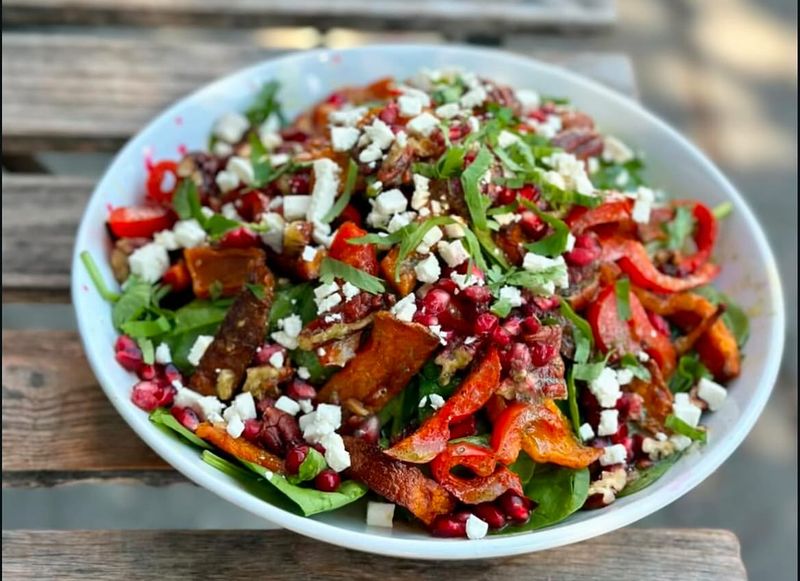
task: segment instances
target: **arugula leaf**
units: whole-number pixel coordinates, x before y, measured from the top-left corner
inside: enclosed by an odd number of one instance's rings
[[[281,125],[285,125],[286,119],[282,111],[280,103],[277,98],[277,93],[280,88],[280,83],[276,80],[272,80],[265,83],[260,90],[250,108],[246,111],[245,115],[252,125],[258,125],[264,122],[273,114],[277,116],[281,123]]]
[[[201,205],[199,195],[195,184],[191,178],[184,178],[180,183],[173,196],[173,208],[181,220],[187,220],[195,217],[202,226],[205,219],[201,211]]]
[[[606,366],[609,359],[613,353],[613,350],[607,353],[603,360],[591,363],[575,364],[573,368],[574,379],[590,382],[598,378],[603,370]]]
[[[644,469],[639,469],[634,472],[638,476],[629,482],[621,492],[617,494],[617,498],[622,498],[640,491],[646,488],[652,484],[667,472],[681,457],[681,453],[676,453]]]
[[[197,436],[191,431],[184,426],[172,415],[168,409],[160,407],[151,412],[148,419],[164,431],[176,434],[181,438],[191,444],[198,447],[209,450],[214,449],[211,445]]]
[[[272,473],[260,465],[240,460],[245,466],[259,475],[293,501],[305,516],[309,516],[334,510],[351,503],[364,496],[368,491],[367,485],[351,480],[343,481],[336,492],[323,492],[315,489],[302,487],[291,483],[283,476]]]
[[[566,381],[568,396],[568,404],[569,414],[575,435],[579,433],[581,423],[580,416],[580,410],[578,405],[577,392],[577,388],[575,384],[573,368],[570,368],[566,375]]]
[[[448,216],[438,216],[440,217],[431,218],[420,224],[414,223],[408,225],[399,230],[400,244],[398,252],[398,256],[394,272],[395,280],[399,280],[400,269],[403,262],[409,254],[417,248],[427,233],[432,229],[441,225],[455,223],[454,219]]]
[[[698,427],[697,428],[693,427],[674,415],[670,414],[665,420],[665,426],[674,432],[685,436],[695,441],[699,441],[705,443],[707,439],[707,432],[705,429]]]
[[[574,357],[575,363],[585,363],[588,359],[594,346],[594,337],[591,327],[587,321],[575,313],[567,301],[563,300],[560,303],[560,312],[571,324],[573,334],[573,338],[576,347]]]
[[[745,345],[749,337],[749,319],[742,308],[724,293],[709,285],[697,288],[692,291],[703,296],[715,305],[724,304],[726,309],[721,318],[733,335],[740,349]]]
[[[504,276],[505,284],[527,288],[539,293],[546,294],[551,294],[555,281],[562,280],[567,276],[567,268],[565,263],[560,263],[537,272],[533,272],[522,269],[512,269]]]
[[[701,361],[697,353],[692,353],[681,356],[675,371],[669,380],[669,388],[674,393],[684,392],[688,391],[702,378],[712,379],[712,375]]]
[[[484,175],[490,167],[493,157],[490,151],[483,146],[479,151],[475,159],[463,172],[461,176],[461,180],[465,201],[469,210],[470,216],[475,227],[480,230],[485,230],[487,226],[486,210],[488,206],[488,199],[480,191],[479,181]]]
[[[587,468],[575,470],[548,464],[536,466],[531,479],[524,488],[525,495],[538,504],[528,522],[522,525],[508,527],[500,534],[506,534],[539,529],[560,522],[581,508],[587,499],[590,482],[590,474]]]
[[[563,254],[566,250],[570,230],[566,223],[555,217],[540,210],[536,204],[524,198],[520,200],[525,207],[532,211],[543,221],[553,229],[553,233],[546,237],[536,242],[524,245],[526,249],[537,254],[547,256],[552,258]]]
[[[103,299],[109,302],[114,302],[120,299],[120,294],[112,291],[108,288],[98,268],[91,255],[88,251],[82,251],[80,257],[96,289]]]
[[[553,206],[566,207],[573,205],[578,205],[593,208],[599,205],[603,202],[603,197],[596,195],[590,195],[582,194],[576,191],[562,190],[542,178],[544,174],[541,170],[537,170],[534,179],[540,191],[542,197]],[[532,181],[530,178],[524,177],[521,182]]]
[[[300,466],[297,474],[287,476],[287,481],[291,484],[295,485],[304,482],[312,480],[328,466],[323,455],[313,448],[309,447],[307,455]]]
[[[293,285],[282,288],[276,290],[269,317],[269,327],[271,331],[277,330],[277,324],[279,320],[294,314],[299,314],[304,326],[316,317],[316,306],[314,302],[314,292],[311,283],[300,283],[302,284]]]
[[[621,357],[620,362],[623,367],[632,371],[634,376],[644,381],[651,381],[651,373],[633,354],[627,353]]]
[[[617,313],[621,321],[627,321],[631,319],[630,294],[630,281],[626,276],[616,280],[614,289],[615,293]]]
[[[494,262],[506,270],[511,266],[504,252],[497,246],[488,230],[482,230],[474,228],[472,229],[466,229],[466,239],[470,249],[470,254],[474,253],[472,239],[474,237],[490,258]],[[486,267],[481,258],[476,258],[478,261],[478,266],[486,271]],[[480,252],[477,252],[478,257],[480,257]]]
[[[327,283],[331,282],[335,278],[340,278],[367,292],[374,294],[379,294],[384,292],[385,288],[381,279],[338,260],[326,256],[321,263],[320,272],[320,280]]]
[[[667,236],[666,247],[667,249],[675,251],[683,248],[687,239],[692,233],[695,221],[690,208],[683,206],[677,206],[673,219],[662,226]]]
[[[321,221],[324,223],[329,223],[339,216],[350,201],[356,182],[358,175],[358,164],[350,157],[349,162],[347,175],[344,187],[342,193],[331,208],[323,217]]]
[[[721,220],[728,217],[732,213],[733,209],[733,204],[729,200],[718,205],[712,209],[712,214],[717,220]]]

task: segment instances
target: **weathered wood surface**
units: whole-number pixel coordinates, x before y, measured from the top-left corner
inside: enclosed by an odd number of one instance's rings
[[[312,26],[323,29],[338,26],[367,29],[472,31],[501,34],[510,31],[526,31],[559,28],[579,29],[583,30],[605,28],[614,23],[616,14],[613,0],[499,0],[491,2],[479,0],[305,0],[151,0],[3,0],[4,25],[35,24],[73,24],[147,26],[200,26],[219,27]]]
[[[734,581],[747,579],[737,538],[728,531],[708,529],[625,529],[578,544],[525,555],[477,561],[457,561],[448,563],[399,559],[367,554],[323,544],[286,531],[21,531],[3,531],[2,576],[13,580],[66,579],[94,580],[121,579],[221,579],[257,578],[275,580],[313,579],[352,580],[390,579],[399,581],[438,580],[445,574],[451,579],[539,579],[615,581],[642,580],[697,580]]]
[[[127,481],[161,484],[184,480],[181,476],[149,449],[128,427],[112,406],[99,386],[85,358],[77,333],[61,331],[17,331],[3,330],[2,385],[3,410],[2,469],[4,487],[50,486],[56,484],[103,480]]]
[[[2,63],[3,147],[6,154],[26,154],[52,150],[77,151],[113,151],[167,106],[209,81],[251,64],[276,56],[279,52],[243,42],[210,43],[160,39],[104,38],[76,35],[5,33],[2,40]],[[529,55],[560,65],[608,84],[616,89],[630,94],[633,90],[633,77],[629,59],[619,54],[542,52]]]

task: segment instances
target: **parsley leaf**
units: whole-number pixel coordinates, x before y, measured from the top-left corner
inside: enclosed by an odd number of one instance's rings
[[[258,125],[264,122],[273,114],[277,116],[283,126],[287,122],[282,111],[280,103],[277,98],[277,93],[280,88],[280,84],[277,80],[272,80],[263,85],[250,108],[246,112],[246,116],[252,125]]]
[[[193,218],[197,219],[202,225],[205,218],[202,213],[200,200],[195,183],[189,178],[185,178],[180,183],[173,197],[173,208],[181,220],[187,220]]]
[[[342,194],[337,199],[335,203],[327,213],[323,217],[321,221],[324,223],[330,223],[341,214],[349,202],[358,176],[358,165],[352,158],[349,159],[348,172]]]
[[[553,233],[542,239],[524,246],[527,250],[537,254],[552,257],[559,256],[565,252],[570,232],[569,228],[566,223],[552,215],[546,213],[539,209],[537,205],[529,200],[523,198],[520,200],[525,207],[532,211],[543,221],[553,229]]]
[[[329,283],[335,278],[340,278],[367,292],[374,294],[384,293],[385,289],[381,279],[338,260],[333,259],[329,257],[325,257],[322,262],[320,270],[320,279],[324,282]]]
[[[461,176],[461,180],[465,201],[469,210],[471,219],[477,229],[482,230],[487,229],[487,218],[485,213],[489,203],[488,198],[481,193],[480,188],[479,181],[486,173],[492,162],[493,157],[489,150],[482,147],[474,160],[463,172]]]
[[[702,378],[712,379],[712,375],[701,361],[696,353],[681,356],[675,371],[669,380],[669,388],[674,393],[687,392]]]

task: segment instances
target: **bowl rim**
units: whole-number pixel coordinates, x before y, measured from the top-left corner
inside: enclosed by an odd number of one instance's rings
[[[750,406],[743,410],[736,429],[678,482],[657,494],[645,495],[615,511],[581,522],[561,524],[529,532],[503,536],[490,536],[477,543],[469,543],[462,539],[446,540],[420,535],[419,539],[400,538],[344,529],[336,525],[291,513],[242,491],[231,482],[214,482],[209,480],[212,468],[185,461],[177,451],[176,442],[157,431],[144,428],[147,418],[127,399],[117,397],[105,369],[108,365],[91,346],[86,318],[80,310],[81,285],[75,276],[71,276],[71,296],[79,332],[91,369],[117,411],[140,438],[161,457],[190,480],[234,504],[273,523],[297,533],[341,547],[394,557],[447,560],[488,558],[515,555],[553,548],[581,541],[621,528],[657,511],[689,492],[714,472],[734,451],[749,433],[767,402],[776,381],[784,348],[785,314],[783,294],[775,259],[764,233],[749,205],[730,181],[698,147],[638,102],[596,81],[555,65],[500,49],[457,45],[416,44],[379,44],[343,49],[322,48],[292,52],[265,59],[207,83],[181,98],[154,117],[121,148],[98,181],[82,215],[73,252],[72,273],[81,268],[80,254],[85,245],[90,225],[88,218],[99,199],[110,169],[121,159],[132,153],[141,135],[162,119],[176,115],[187,101],[218,89],[238,78],[256,74],[269,63],[324,59],[336,55],[368,52],[393,54],[418,51],[433,51],[464,55],[481,55],[518,63],[564,77],[568,81],[589,91],[599,93],[627,108],[634,109],[692,155],[713,178],[725,186],[726,193],[744,219],[759,253],[766,260],[765,269],[775,275],[768,279],[770,301],[774,309],[767,333],[774,347],[764,361],[757,388]]]

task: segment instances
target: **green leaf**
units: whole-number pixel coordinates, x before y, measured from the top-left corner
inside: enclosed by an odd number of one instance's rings
[[[511,311],[512,307],[511,302],[507,299],[497,299],[490,308],[491,312],[502,319],[508,316]]]
[[[520,477],[523,488],[530,481],[534,473],[536,465],[530,457],[524,451],[520,451],[516,461],[513,464],[509,465],[509,469]]]
[[[336,492],[325,492],[292,484],[283,476],[272,473],[259,465],[240,460],[245,466],[258,474],[296,504],[303,514],[307,516],[332,511],[355,501],[367,494],[368,488],[364,484],[351,480],[342,482]]]
[[[159,426],[162,430],[176,434],[189,443],[200,448],[211,450],[213,447],[184,426],[165,408],[156,408],[149,416],[150,421]]]
[[[402,264],[406,257],[418,247],[427,233],[433,228],[441,225],[455,223],[454,219],[448,216],[438,216],[440,217],[431,218],[422,223],[413,223],[406,226],[394,234],[399,234],[400,240],[400,244],[398,252],[398,256],[394,272],[395,280],[399,280],[399,275]]]
[[[490,258],[494,262],[504,269],[510,268],[510,265],[504,252],[497,246],[488,230],[481,230],[473,227],[473,229],[466,229],[466,237],[469,244],[471,244],[471,238],[474,237]],[[485,266],[481,266],[481,262],[477,263],[482,269],[486,270]]]
[[[287,476],[287,481],[291,484],[295,485],[304,482],[313,480],[321,471],[328,467],[323,455],[313,448],[309,447],[307,455],[300,466],[297,474]]]
[[[566,264],[562,263],[549,267],[538,272],[533,272],[521,269],[512,269],[504,276],[505,284],[527,288],[539,293],[549,293],[548,286],[558,280],[563,280],[567,275],[567,269]]]
[[[181,220],[187,220],[193,218],[197,219],[201,225],[205,222],[201,210],[201,205],[199,195],[195,184],[193,180],[189,178],[185,178],[180,183],[173,197],[172,203],[175,211]]]
[[[630,295],[630,280],[626,277],[622,277],[615,282],[615,292],[617,313],[621,321],[627,321],[631,318]]]
[[[749,319],[742,308],[725,294],[711,286],[703,286],[692,291],[703,296],[716,305],[721,304],[725,305],[726,309],[721,318],[733,335],[740,349],[745,345],[749,337],[750,328]]]
[[[80,255],[81,260],[89,275],[96,289],[103,299],[109,302],[114,302],[120,299],[120,294],[112,291],[108,288],[98,268],[91,255],[88,251],[82,251]]]
[[[701,361],[696,353],[690,353],[680,357],[675,371],[669,380],[669,384],[670,390],[674,393],[687,392],[702,378],[712,379],[712,375]]]
[[[140,338],[136,340],[141,350],[143,362],[148,365],[154,365],[154,348],[153,344],[151,340],[147,338]]]
[[[642,175],[644,168],[643,160],[636,158],[623,164],[610,163],[601,161],[600,166],[596,172],[590,175],[590,179],[596,188],[602,190],[611,190],[634,191],[640,186],[645,185],[645,181]],[[618,182],[623,174],[626,179],[622,186]]]
[[[261,284],[245,283],[245,287],[258,299],[263,301],[266,296],[264,285]]]
[[[621,357],[620,362],[623,367],[632,371],[634,376],[643,381],[651,381],[651,373],[633,354],[627,353]]]
[[[351,157],[349,160],[348,171],[343,191],[329,211],[324,215],[321,221],[326,224],[331,222],[340,215],[350,201],[356,182],[358,175],[358,165]]]
[[[442,105],[448,103],[457,102],[460,98],[464,91],[464,87],[460,84],[454,84],[450,85],[440,86],[435,88],[432,94],[432,99],[436,105]]]
[[[486,210],[488,206],[488,199],[480,191],[479,181],[486,173],[492,162],[493,157],[490,151],[483,146],[479,151],[475,159],[463,172],[461,176],[462,187],[464,192],[464,198],[468,208],[473,223],[478,230],[485,230],[487,226]]]
[[[310,376],[308,381],[314,385],[318,385],[325,382],[331,375],[341,368],[333,366],[326,367],[322,365],[316,353],[312,351],[306,351],[297,349],[290,352],[290,357],[295,366],[300,367],[305,367],[309,372]]]
[[[682,249],[685,244],[687,239],[692,233],[695,221],[690,208],[683,206],[678,206],[675,211],[675,214],[672,220],[664,224],[663,228],[668,238],[666,244],[667,249],[675,251]]]
[[[316,318],[316,306],[314,302],[314,292],[311,283],[302,283],[295,285],[289,286],[282,288],[276,290],[269,318],[269,327],[272,331],[277,330],[277,321],[293,314],[299,314],[304,326]]]
[[[670,414],[665,420],[665,427],[666,427],[674,432],[685,436],[695,441],[699,441],[705,443],[707,439],[707,433],[705,429],[698,427],[697,428],[693,427],[674,415]]]
[[[537,254],[552,257],[559,256],[565,252],[570,232],[569,227],[561,220],[540,210],[537,205],[525,199],[521,199],[522,204],[527,208],[533,212],[553,229],[553,233],[542,239],[536,242],[524,245],[526,249]]]
[[[718,205],[712,209],[712,214],[717,220],[721,220],[728,217],[732,213],[733,209],[733,204],[729,200]]]
[[[325,257],[322,262],[320,269],[320,279],[324,282],[330,282],[335,278],[339,278],[344,280],[363,290],[372,294],[379,294],[384,292],[385,288],[381,279],[338,260],[329,257]]]
[[[606,366],[608,360],[613,353],[613,351],[609,351],[603,360],[591,363],[575,364],[573,368],[574,379],[590,382],[598,378],[603,370]]]
[[[228,218],[220,214],[213,214],[212,216],[206,219],[202,225],[211,239],[216,240],[226,233],[244,225],[241,222]]]
[[[277,116],[283,126],[285,123],[285,118],[281,108],[281,105],[277,98],[277,94],[280,88],[280,84],[277,80],[272,80],[263,85],[250,108],[246,112],[246,116],[252,125],[259,125],[268,119],[273,114]]]
[[[579,433],[581,423],[579,405],[578,407],[577,388],[574,379],[574,372],[572,368],[570,368],[566,376],[566,380],[568,395],[568,403],[569,413],[575,435]]]
[[[444,152],[437,162],[435,167],[436,173],[436,178],[443,179],[454,177],[460,174],[463,166],[463,162],[466,151],[464,147],[455,146],[457,147],[451,147]]]
[[[563,190],[547,182],[543,178],[543,172],[537,171],[534,178],[543,198],[553,206],[560,207],[568,207],[572,205],[578,205],[593,208],[599,205],[603,202],[603,197],[595,195],[588,195],[573,191]],[[525,176],[523,183],[531,180]]]
[[[149,338],[161,335],[171,330],[171,323],[166,317],[162,316],[154,320],[136,321],[129,321],[122,324],[120,328],[123,333],[135,339]]]
[[[560,312],[571,324],[576,350],[575,348],[574,361],[577,363],[584,363],[588,360],[594,345],[594,337],[591,327],[587,321],[575,313],[568,301],[562,300],[560,303]]]
[[[501,532],[505,534],[534,530],[555,524],[563,520],[581,508],[587,499],[590,482],[590,474],[587,468],[575,470],[548,464],[536,466],[531,479],[524,489],[526,496],[538,504],[527,524],[508,527]]]
[[[116,329],[121,330],[122,325],[130,321],[136,320],[144,314],[150,306],[153,293],[153,286],[150,284],[140,279],[135,275],[131,275],[123,287],[122,294],[112,308],[112,321]]]
[[[643,490],[652,484],[667,472],[681,457],[681,453],[676,453],[644,469],[639,469],[634,472],[636,475],[635,479],[631,480],[629,475],[629,482],[621,492],[617,494],[617,498],[622,498]]]

